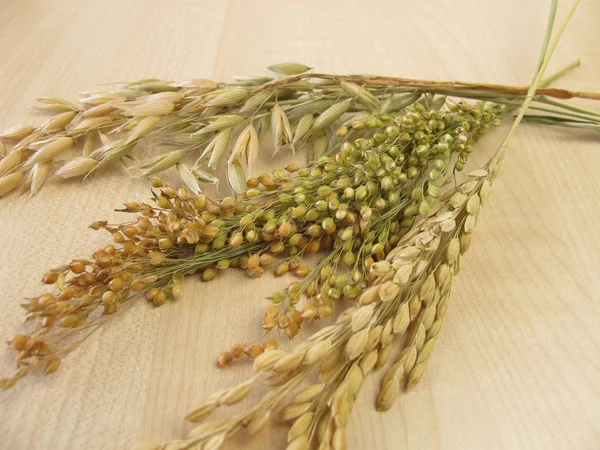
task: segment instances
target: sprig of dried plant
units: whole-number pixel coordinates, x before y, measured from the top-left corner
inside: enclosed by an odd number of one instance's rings
[[[235,185],[251,188],[239,196],[215,201],[186,187],[176,190],[155,178],[154,204],[127,202],[124,211],[142,214],[137,219],[117,225],[98,222],[91,227],[110,231],[114,242],[97,251],[91,259],[77,259],[44,275],[44,283],[57,285],[58,293],[46,293],[30,299],[22,306],[28,311],[27,320],[39,324],[31,333],[15,336],[10,343],[17,352],[18,372],[1,383],[6,389],[39,365],[49,374],[57,369],[63,357],[72,351],[87,335],[141,293],[156,307],[181,293],[181,281],[185,275],[199,273],[204,282],[212,280],[220,270],[240,266],[251,278],[263,275],[265,268],[277,262],[276,275],[292,271],[303,280],[291,283],[284,291],[274,293],[262,323],[265,330],[280,329],[293,338],[304,321],[332,315],[337,299],[356,299],[365,288],[364,271],[376,261],[382,260],[419,219],[438,206],[443,182],[453,171],[461,171],[476,139],[500,119],[503,104],[454,102],[440,97],[428,102],[405,106],[400,113],[370,114],[337,128],[335,139],[340,139],[340,149],[334,158],[323,156],[302,170],[296,165],[244,181],[233,164]],[[353,99],[336,103],[315,119],[300,120],[293,133],[282,131],[283,142],[330,127]],[[192,170],[180,162],[183,150],[175,150],[152,163],[164,168],[173,162],[186,183],[198,187]],[[211,159],[222,152],[219,136],[230,133],[231,114],[212,122]],[[27,161],[32,168],[31,185],[37,190],[50,162],[35,154]],[[290,122],[280,106],[274,105],[269,115],[275,129],[285,130]],[[73,142],[71,138],[62,136],[43,146],[54,155]],[[328,253],[314,268],[303,265],[301,257],[323,249]],[[243,354],[258,354],[258,349],[241,352],[238,346],[220,356],[220,366]],[[247,149],[258,137],[248,125],[236,140]],[[355,92],[358,103],[372,102],[370,91]],[[303,295],[307,301],[299,307]]]
[[[27,334],[14,336],[9,343],[18,353],[16,375],[0,381],[0,389],[8,389],[38,366],[47,374],[57,370],[63,358],[94,330],[142,293],[156,307],[180,295],[183,276],[197,273],[206,282],[228,267],[242,267],[250,277],[257,277],[277,261],[276,275],[292,271],[303,279],[272,295],[263,323],[265,330],[281,329],[294,338],[303,321],[329,316],[339,298],[355,301],[331,326],[325,327],[290,352],[283,352],[271,338],[261,345],[235,346],[219,358],[219,366],[245,354],[254,358],[255,375],[237,386],[215,393],[186,417],[193,423],[203,422],[219,407],[242,402],[262,377],[270,391],[249,409],[224,419],[201,423],[183,440],[137,446],[146,450],[218,449],[229,436],[244,426],[252,437],[275,418],[292,424],[288,434],[288,450],[346,448],[345,427],[365,377],[392,361],[382,380],[376,403],[378,411],[391,408],[403,387],[412,388],[422,376],[441,329],[461,256],[468,250],[477,218],[501,167],[511,137],[522,119],[596,129],[599,114],[544,96],[596,98],[593,94],[538,88],[559,37],[549,44],[556,6],[555,0],[540,63],[530,89],[463,83],[438,83],[375,77],[304,74],[309,68],[290,63],[270,67],[285,79],[238,78],[236,85],[210,85],[205,81],[175,85],[157,80],[146,80],[126,86],[121,93],[102,94],[82,108],[55,99],[44,102],[58,112],[51,127],[13,131],[4,135],[22,141],[0,161],[0,191],[2,195],[21,184],[34,194],[51,172],[53,162],[84,137],[83,155],[63,165],[58,174],[89,174],[104,164],[126,157],[139,140],[156,133],[178,148],[135,165],[144,177],[174,167],[187,186],[176,190],[154,177],[154,204],[126,202],[124,211],[142,214],[134,220],[113,226],[99,221],[91,226],[111,233],[114,243],[99,250],[89,259],[79,259],[45,274],[43,282],[58,287],[58,294],[47,293],[30,299],[23,305],[36,328]],[[245,169],[252,169],[259,147],[260,136],[270,126],[276,149],[312,141],[317,160],[302,169],[297,164],[247,180]],[[489,162],[453,189],[443,183],[463,168],[476,140],[509,109],[522,107],[508,135]],[[216,181],[199,167],[215,168],[222,158],[227,159],[229,182],[240,195],[216,201],[201,193],[201,181]],[[303,256],[325,249],[325,257],[313,268],[303,265]],[[456,94],[480,100],[474,104],[444,98]],[[201,154],[192,168],[183,160],[196,149]],[[109,129],[125,136],[113,142],[106,136]],[[531,106],[550,115],[524,115]],[[94,149],[94,136],[103,141],[100,149]]]
[[[313,443],[319,448],[345,449],[345,428],[352,408],[364,381],[373,371],[386,365],[396,349],[400,352],[385,375],[377,399],[377,410],[387,410],[392,406],[404,385],[409,388],[415,385],[421,377],[439,334],[448,305],[452,282],[460,267],[460,256],[468,249],[473,228],[482,205],[488,195],[495,172],[480,170],[470,173],[467,181],[449,192],[443,205],[403,238],[384,260],[372,264],[369,271],[370,285],[357,299],[356,304],[342,313],[335,324],[322,329],[289,353],[271,347],[255,358],[254,365],[256,375],[238,385],[214,394],[187,415],[187,419],[193,423],[202,422],[218,408],[239,403],[247,397],[261,376],[271,391],[248,409],[225,419],[202,423],[191,430],[188,438],[163,444],[146,443],[144,448],[155,450],[180,450],[194,448],[218,448],[227,437],[244,426],[251,437],[266,426],[272,417],[291,424],[288,436],[288,449],[309,449]],[[318,374],[318,383],[302,385],[314,372]],[[406,336],[403,342],[396,338]]]
[[[303,279],[272,295],[263,323],[265,330],[277,328],[294,338],[303,322],[332,315],[337,299],[357,299],[364,287],[363,271],[376,261],[383,259],[419,217],[425,216],[438,204],[443,180],[455,170],[462,170],[476,140],[493,124],[498,122],[504,107],[486,103],[449,102],[446,109],[426,111],[421,104],[406,107],[403,116],[382,115],[354,122],[355,129],[364,128],[367,136],[345,141],[335,158],[323,157],[302,170],[296,165],[248,180],[248,190],[240,196],[214,201],[201,194],[194,195],[187,187],[176,190],[155,178],[155,205],[126,202],[124,211],[143,214],[135,220],[117,225],[98,222],[91,227],[110,231],[114,243],[97,251],[90,260],[77,259],[46,274],[43,281],[58,286],[58,294],[46,293],[28,300],[23,306],[28,312],[27,319],[41,325],[26,335],[17,335],[11,341],[20,368],[15,376],[2,382],[4,387],[10,387],[34,367],[43,365],[47,374],[56,370],[62,358],[93,330],[132,299],[142,294],[157,307],[179,294],[184,275],[198,273],[204,281],[211,281],[221,270],[240,266],[251,277],[263,276],[266,267],[278,262],[274,273],[279,276],[291,271]],[[313,268],[303,265],[303,257],[321,250],[328,252]],[[218,364],[223,365],[244,354],[238,347],[222,355]]]
[[[215,183],[220,180],[212,171],[226,161],[229,184],[237,194],[244,189],[246,178],[253,176],[259,153],[272,145],[265,135],[270,128],[276,154],[280,148],[312,147],[310,159],[316,160],[321,156],[339,150],[343,138],[334,132],[340,125],[351,132],[355,130],[353,124],[368,117],[399,114],[405,107],[417,103],[429,109],[439,107],[447,96],[477,99],[515,107],[524,99],[525,88],[480,83],[427,81],[387,77],[354,75],[348,76],[311,73],[307,65],[295,63],[269,65],[269,76],[236,77],[235,83],[229,84],[200,79],[177,82],[155,79],[138,80],[105,92],[86,92],[76,103],[57,98],[39,98],[39,107],[56,114],[38,127],[16,125],[0,133],[0,138],[14,145],[9,151],[3,146],[2,153],[9,152],[0,162],[0,197],[19,187],[33,195],[52,174],[62,178],[85,178],[105,167],[114,167],[116,162],[127,163],[127,172],[135,176],[149,176],[174,168],[183,182],[195,193],[201,192],[203,183]],[[540,90],[531,107],[544,115],[531,115],[526,119],[542,123],[600,130],[600,112],[575,106],[560,99],[579,98],[598,99],[600,94],[546,88]],[[158,142],[163,150],[158,154],[134,155],[133,150],[144,142]],[[578,65],[578,61],[563,69],[562,74]]]
[[[227,437],[244,426],[251,437],[263,428],[281,405],[278,415],[279,421],[292,423],[288,435],[288,450],[309,450],[314,444],[320,449],[346,449],[345,428],[353,405],[365,379],[374,369],[383,366],[390,358],[396,336],[407,333],[398,355],[383,377],[376,404],[378,410],[389,410],[398,397],[403,385],[410,389],[422,376],[440,331],[447,308],[453,279],[460,269],[460,257],[468,250],[477,219],[502,165],[511,138],[523,118],[565,26],[574,10],[575,5],[553,42],[549,44],[556,6],[554,1],[540,63],[517,118],[497,151],[483,168],[470,173],[467,180],[444,195],[444,200],[419,226],[415,226],[383,260],[371,265],[370,272],[373,282],[360,296],[356,306],[345,311],[334,325],[322,329],[288,353],[278,350],[267,350],[255,359],[254,368],[256,375],[237,386],[216,393],[186,417],[190,422],[203,422],[218,407],[238,403],[246,398],[260,375],[267,374],[266,383],[271,391],[249,409],[225,419],[206,422],[196,426],[186,439],[164,443],[146,443],[143,448],[150,450],[181,450],[195,448],[219,448]],[[300,387],[312,372],[319,373],[319,382]]]

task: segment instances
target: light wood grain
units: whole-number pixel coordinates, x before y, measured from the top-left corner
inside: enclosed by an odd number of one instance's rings
[[[501,179],[496,184],[455,288],[447,322],[422,383],[385,414],[373,411],[378,375],[365,384],[348,428],[350,449],[595,449],[600,445],[600,215],[599,200],[600,147],[598,135],[524,125],[515,138]],[[530,79],[542,38],[548,3],[540,0],[388,1],[367,2],[261,0],[257,1],[135,0],[74,1],[2,0],[0,10],[0,128],[22,121],[39,122],[43,115],[27,108],[38,95],[73,97],[76,92],[104,83],[153,76],[174,79],[205,77],[229,80],[232,75],[257,73],[270,62],[302,61],[325,72],[359,73],[526,84]],[[107,325],[66,361],[54,377],[31,377],[10,392],[0,393],[0,449],[124,449],[137,440],[177,438],[189,429],[182,418],[202,397],[244,378],[252,370],[244,363],[219,372],[214,365],[219,351],[234,343],[261,340],[259,324],[267,295],[282,285],[267,275],[258,282],[228,272],[210,284],[187,280],[184,299],[154,310],[142,301]],[[103,245],[107,237],[85,227],[94,220],[121,218],[114,210],[122,201],[148,198],[147,183],[114,173],[85,182],[52,182],[29,202],[12,197],[0,200],[0,332],[5,338],[20,328],[20,298],[40,292],[39,279],[44,270]],[[560,84],[576,90],[600,90],[600,2],[584,0],[567,32],[551,66],[557,68],[580,56],[585,64]],[[251,441],[236,437],[227,448],[282,448],[285,429],[278,427]],[[484,161],[502,136],[500,129],[484,139],[476,162]],[[12,371],[12,355],[2,346],[0,362],[4,375]]]

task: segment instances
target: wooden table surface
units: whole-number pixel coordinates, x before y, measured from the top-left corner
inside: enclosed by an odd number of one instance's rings
[[[475,239],[456,284],[447,321],[422,383],[385,414],[373,410],[379,374],[366,381],[348,427],[349,449],[600,449],[600,188],[600,135],[524,124],[513,141],[505,168],[475,233]],[[538,0],[335,1],[61,0],[0,0],[0,129],[18,122],[40,123],[44,115],[30,108],[36,96],[76,97],[76,93],[109,82],[155,77],[177,80],[195,77],[229,80],[234,74],[258,74],[269,62],[301,61],[327,73],[375,73],[408,77],[527,84],[534,68],[543,34],[549,2]],[[51,377],[31,376],[10,392],[0,393],[0,449],[122,449],[139,440],[177,438],[190,430],[182,416],[209,393],[242,379],[252,371],[245,362],[219,372],[214,363],[219,352],[235,342],[261,341],[260,319],[266,303],[264,297],[283,284],[269,275],[256,282],[232,271],[207,284],[188,279],[183,299],[155,310],[142,301],[111,322],[65,361],[60,371]],[[52,181],[31,201],[11,196],[0,200],[0,332],[4,339],[21,328],[20,299],[40,292],[39,277],[47,269],[97,249],[108,237],[86,226],[102,217],[116,222],[122,215],[113,211],[123,201],[149,198],[148,183],[114,173],[81,183]],[[567,31],[551,65],[554,70],[581,56],[584,64],[558,84],[576,90],[600,90],[600,1],[584,0]],[[278,426],[254,440],[235,439],[224,448],[282,448],[285,429]],[[482,162],[498,144],[505,127],[484,138],[475,162]],[[13,371],[12,354],[2,345],[0,365],[3,376]]]

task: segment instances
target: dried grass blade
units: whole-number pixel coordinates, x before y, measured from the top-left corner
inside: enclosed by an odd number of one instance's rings
[[[148,95],[141,98],[141,100],[149,101],[152,100],[166,100],[173,103],[179,103],[184,99],[185,95],[179,92],[168,91],[166,92],[161,92]]]
[[[112,143],[108,137],[103,133],[99,131],[98,130],[98,135],[101,142],[103,146],[111,146],[112,144]]]
[[[270,115],[266,115],[258,119],[258,124],[256,127],[257,133],[261,134],[265,133],[269,130],[271,121],[270,120]]]
[[[350,126],[353,122],[362,120],[363,119],[367,117],[371,117],[372,113],[368,111],[358,111],[350,116],[343,122],[343,126]]]
[[[79,99],[79,103],[84,105],[88,105],[95,106],[109,102],[117,101],[120,102],[126,102],[130,97],[122,95],[116,93],[106,92],[99,93],[83,93],[84,97]]]
[[[391,100],[389,104],[389,108],[388,112],[394,111],[398,111],[418,101],[422,96],[421,92],[417,92],[405,94],[394,94],[391,98]]]
[[[16,143],[13,150],[22,150],[26,148],[32,143],[38,140],[44,136],[46,134],[40,131],[37,131],[32,133],[25,137],[21,140]]]
[[[224,108],[219,106],[212,106],[205,108],[200,115],[200,119],[203,120],[209,119],[209,120],[216,116],[217,116],[222,112]]]
[[[135,146],[136,142],[125,144],[124,140],[119,140],[112,143],[111,145],[102,147],[94,152],[90,155],[93,158],[99,159],[101,163],[107,163],[115,160],[120,159],[128,154]]]

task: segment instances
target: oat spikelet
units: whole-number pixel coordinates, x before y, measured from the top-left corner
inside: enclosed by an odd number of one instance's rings
[[[188,152],[185,150],[177,150],[162,154],[143,162],[139,167],[143,170],[139,177],[144,177],[152,175],[165,170],[176,165],[180,161],[181,161]]]
[[[190,168],[186,165],[182,163],[177,163],[176,168],[181,179],[185,184],[185,185],[189,187],[191,191],[197,194],[201,192],[201,188],[196,176]]]
[[[217,166],[222,156],[228,148],[233,132],[231,128],[227,128],[220,132],[213,138],[200,158],[203,158],[204,155],[210,155],[207,166],[212,169],[216,169]]]
[[[0,139],[12,141],[19,141],[25,138],[34,132],[35,130],[33,127],[24,125],[14,125],[0,133]]]
[[[5,175],[9,173],[19,165],[21,161],[22,157],[22,150],[13,150],[8,153],[5,157],[0,160],[0,177]]]
[[[312,69],[311,67],[305,65],[300,63],[288,62],[279,63],[268,66],[267,70],[275,73],[288,76],[297,75],[304,73]]]
[[[319,133],[328,127],[341,117],[349,108],[352,102],[351,98],[334,104],[317,117],[312,126],[311,132],[315,134]]]
[[[63,153],[73,145],[73,139],[68,137],[59,137],[52,140],[38,149],[35,154],[30,157],[24,164],[24,168],[28,169],[32,167],[36,164],[50,161]]]
[[[30,189],[30,197],[36,194],[50,173],[51,165],[53,165],[49,162],[45,162],[43,163],[36,163],[31,170],[32,174]]]
[[[228,164],[227,178],[230,186],[232,190],[235,194],[240,194],[246,190],[247,179],[242,166],[238,159]]]
[[[206,101],[206,106],[221,106],[219,107],[235,105],[246,99],[248,95],[247,91],[243,89],[231,89],[224,92],[220,93],[216,96],[207,102]]]
[[[317,160],[326,154],[328,150],[329,142],[326,136],[323,135],[315,139],[313,146],[312,155],[312,160]]]
[[[175,106],[173,103],[167,100],[162,100],[158,99],[145,102],[135,106],[132,108],[128,108],[125,110],[125,114],[136,117],[153,116],[162,116],[170,114],[173,110]]]
[[[0,177],[0,198],[15,189],[24,178],[25,174],[22,172],[16,172]]]
[[[203,135],[232,128],[244,122],[245,118],[239,115],[221,115],[210,118],[211,122],[200,130],[194,133],[194,135]]]
[[[69,130],[69,135],[73,137],[77,137],[84,134],[106,127],[114,123],[114,117],[94,117],[92,118],[85,118],[79,122]]]
[[[263,90],[249,97],[244,104],[240,109],[240,112],[254,111],[262,107],[272,96],[273,92],[269,90]]]
[[[51,132],[63,131],[66,126],[76,117],[77,113],[76,111],[66,111],[55,116],[51,118],[47,121],[40,127],[42,131],[53,133]]]
[[[271,126],[275,148],[274,155],[277,153],[281,146],[292,142],[293,138],[290,123],[285,113],[279,104],[275,104],[272,109],[271,116]]]
[[[299,142],[307,136],[313,124],[314,118],[313,114],[310,113],[303,116],[297,123],[292,143],[295,144]]]
[[[142,138],[146,136],[158,125],[161,120],[161,116],[154,116],[146,116],[141,119],[131,131],[125,142],[127,144]]]
[[[81,157],[77,157],[69,161],[59,168],[54,174],[63,178],[68,178],[84,176],[88,174],[98,165],[98,161],[93,158],[83,156]]]

